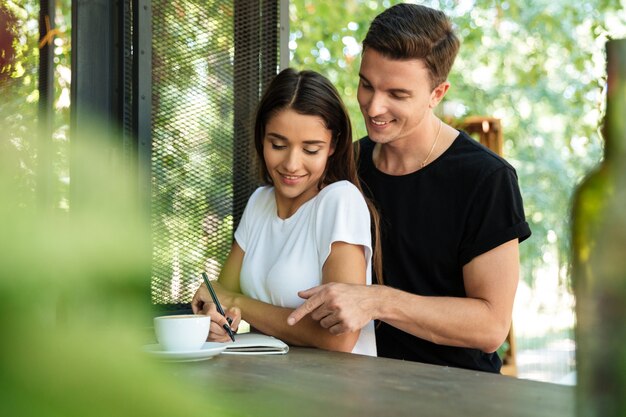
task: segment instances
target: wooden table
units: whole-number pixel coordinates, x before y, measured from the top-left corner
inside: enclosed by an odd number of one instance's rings
[[[354,416],[362,417],[379,416],[471,417],[475,416],[496,417],[518,416],[549,417],[574,416],[574,387],[517,379],[510,377],[465,370],[383,358],[376,358],[304,348],[292,348],[287,355],[244,356],[220,355],[208,361],[171,364],[170,370],[195,385],[206,387],[219,398],[225,398],[237,416],[320,416],[331,417]]]

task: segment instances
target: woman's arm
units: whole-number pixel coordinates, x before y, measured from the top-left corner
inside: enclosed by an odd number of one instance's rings
[[[220,277],[219,282],[215,289],[221,302],[225,305],[231,307],[238,307],[242,313],[242,318],[255,328],[262,332],[276,337],[290,344],[294,345],[315,347],[329,350],[351,352],[359,336],[359,331],[337,335],[333,335],[320,326],[318,322],[307,317],[294,326],[287,325],[287,318],[294,309],[279,307],[244,296],[240,293],[238,278],[235,286],[231,273],[240,271],[241,264],[227,262]],[[350,244],[343,242],[334,242],[331,247],[331,251],[323,267],[323,283],[337,282],[359,284],[365,284],[366,270],[366,260],[363,246]],[[239,257],[238,252],[243,256],[243,251],[235,244],[233,248],[233,261]]]
[[[235,241],[218,278],[218,283],[212,284],[225,311],[227,317],[231,319],[230,327],[236,331],[241,319],[241,311],[233,307],[230,302],[225,302],[225,294],[224,290],[239,294],[240,290],[239,278],[244,252]],[[191,304],[194,314],[205,314],[211,316],[211,324],[209,340],[223,342],[229,341],[230,339],[223,326],[228,323],[225,317],[218,313],[211,296],[206,286],[203,283],[196,292],[192,300]]]
[[[244,252],[235,241],[220,274],[218,280],[219,284],[225,289],[232,292],[239,293],[240,291],[239,277],[243,260]],[[192,300],[191,304],[193,312],[196,314],[208,309],[209,305],[213,302],[209,292],[206,286],[203,283],[196,292]],[[221,298],[220,299],[220,303],[222,303]]]

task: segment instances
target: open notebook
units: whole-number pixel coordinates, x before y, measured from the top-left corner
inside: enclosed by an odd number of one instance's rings
[[[271,336],[265,335],[258,333],[252,332],[250,333],[236,334],[235,337],[236,341],[227,343],[227,348],[221,353],[224,354],[252,355],[267,354],[286,354],[289,350],[289,346],[282,341]]]

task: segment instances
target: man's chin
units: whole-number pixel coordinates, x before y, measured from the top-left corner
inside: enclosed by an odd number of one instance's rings
[[[390,142],[394,139],[380,135],[370,135],[368,132],[368,138],[369,136],[370,140],[376,143],[383,144]]]

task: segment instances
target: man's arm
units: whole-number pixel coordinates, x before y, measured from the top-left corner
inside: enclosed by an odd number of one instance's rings
[[[494,352],[505,339],[510,327],[513,303],[519,277],[519,265],[518,240],[514,239],[476,257],[463,267],[464,283],[467,297],[429,297],[412,294],[385,286],[325,285],[305,291],[300,294],[308,300],[288,317],[288,323],[293,324],[308,314],[335,335],[360,328],[373,319],[381,320],[401,330],[437,344],[475,348],[487,352]]]

